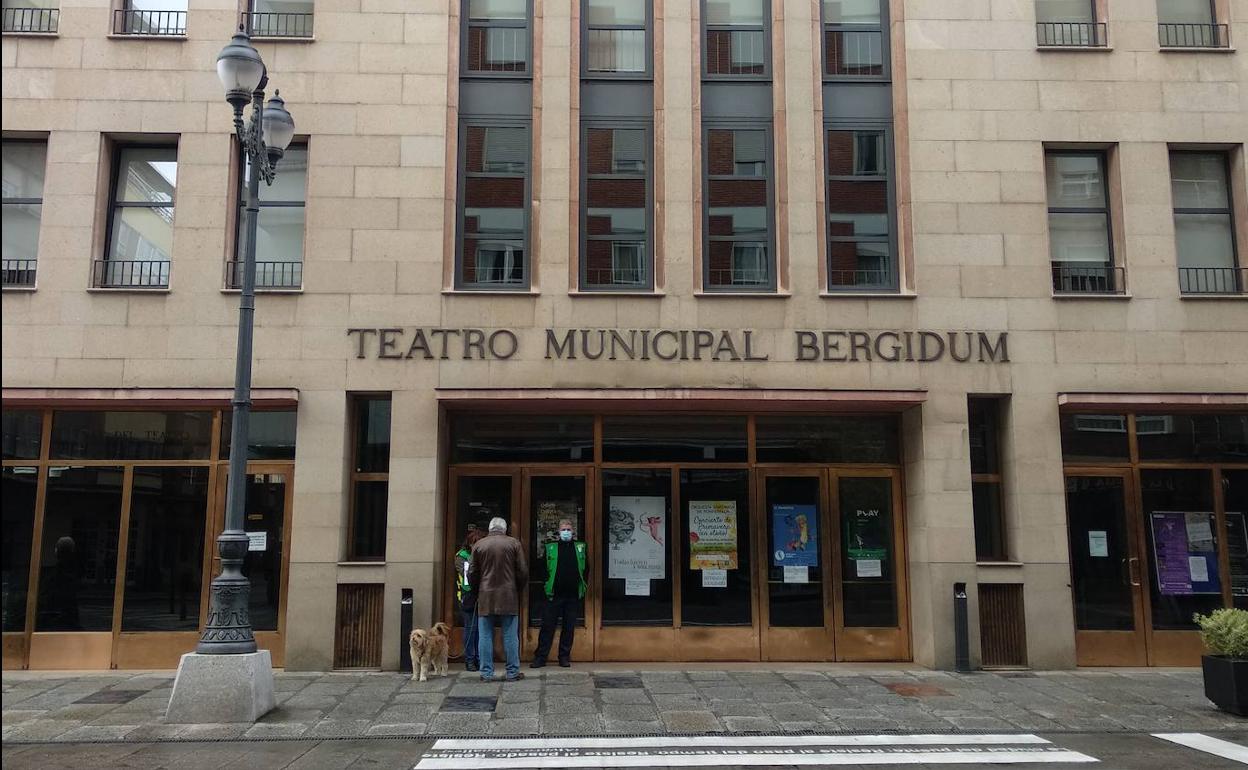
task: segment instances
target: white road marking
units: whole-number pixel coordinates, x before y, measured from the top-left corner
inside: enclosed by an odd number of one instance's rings
[[[837,735],[815,736],[802,735],[736,736],[658,736],[636,737],[456,739],[438,739],[434,745],[434,749],[495,751],[529,749],[610,749],[707,746],[714,747],[736,747],[849,746],[879,745],[890,746],[937,745],[1050,744],[1048,740],[1032,734],[925,734],[899,735],[882,734],[878,735]]]
[[[1199,733],[1155,733],[1154,737],[1248,765],[1248,748],[1231,742],[1215,738]]]

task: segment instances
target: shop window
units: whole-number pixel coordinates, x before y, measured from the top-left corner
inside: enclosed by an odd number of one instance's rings
[[[1104,47],[1106,43],[1106,24],[1097,20],[1096,0],[1036,0],[1037,40],[1038,47]]]
[[[93,282],[94,287],[159,289],[168,288],[173,245],[174,205],[178,160],[176,146],[120,146],[115,149],[115,162],[109,207],[110,211],[104,259],[94,261]]]
[[[3,428],[3,459],[39,459],[42,434],[43,413],[35,410],[6,410],[2,412]]]
[[[1090,464],[1105,462],[1110,463],[1123,463],[1130,459],[1127,425],[1127,416],[1119,414],[1068,414],[1061,414],[1061,438],[1064,462]]]
[[[651,212],[649,158],[649,127],[626,128],[587,124],[583,128],[583,167],[585,171],[581,230],[583,236],[581,282],[585,289],[650,289],[653,279],[649,231]]]
[[[681,587],[681,626],[750,626],[752,622],[752,589],[750,549],[751,516],[749,470],[707,469],[703,470],[681,470],[680,475],[680,490],[683,542],[687,543]],[[711,540],[729,520],[735,529],[735,544]],[[728,546],[720,550],[705,550],[706,546]]]
[[[1227,547],[1229,558],[1231,591],[1234,607],[1241,609],[1248,609],[1248,469],[1222,469],[1221,476],[1227,532]]]
[[[458,288],[524,290],[529,284],[528,240],[530,179],[529,174],[529,130],[527,125],[465,125],[461,131],[461,167],[462,184],[459,255]]]
[[[769,476],[765,478],[766,528],[768,562],[767,579],[768,620],[771,627],[792,627],[813,628],[825,626],[824,580],[829,567],[821,556],[820,533],[826,519],[820,481],[817,476]]]
[[[257,214],[256,263],[256,289],[297,289],[302,286],[305,219],[306,180],[308,164],[307,145],[293,145],[285,151],[277,166],[277,175],[272,185],[261,182],[259,193],[259,209]],[[246,217],[246,188],[250,167],[249,159],[244,161],[239,180],[234,256],[227,266],[227,288],[240,288],[243,281],[243,257]]]
[[[591,76],[626,75],[633,77],[646,74],[649,69],[649,53],[651,46],[647,41],[650,9],[650,0],[584,0],[582,13],[585,20],[585,72]]]
[[[885,34],[884,3],[879,0],[823,0],[821,4],[823,29],[824,77],[828,79],[879,77],[886,73],[887,38]]]
[[[770,135],[769,128],[711,127],[705,129],[705,152],[704,286],[707,290],[730,291],[754,291],[774,289],[775,284]]]
[[[1202,461],[1248,463],[1248,414],[1139,414],[1134,416],[1140,460],[1181,461],[1191,462]]]
[[[865,463],[900,464],[899,424],[897,418],[891,415],[871,416],[761,415],[756,418],[756,445],[757,461],[761,463]]]
[[[897,556],[893,538],[892,481],[891,477],[840,477],[839,482],[839,500],[841,512],[842,572],[842,594],[844,623],[845,627],[896,627],[898,622],[897,591]]]
[[[247,460],[293,460],[295,456],[297,414],[296,410],[280,410],[276,411],[252,411],[249,416],[248,443]],[[219,459],[228,459],[232,435],[232,410],[224,410],[222,415]]]
[[[388,476],[390,456],[391,416],[391,400],[388,394],[383,396],[357,396],[352,401],[354,433],[350,515],[347,560],[352,561],[381,561],[385,559],[386,547],[388,493]]]
[[[209,472],[207,467],[140,467],[134,469],[130,507],[121,631],[196,631],[199,625]]]
[[[747,447],[747,419],[743,416],[689,416],[672,414],[658,415],[607,416],[603,418],[602,452],[604,462],[746,462],[748,458]]]
[[[1048,221],[1053,291],[1060,294],[1115,294],[1124,292],[1124,279],[1119,268],[1115,267],[1112,245],[1109,200],[1106,178],[1106,154],[1100,151],[1063,151],[1047,151],[1045,156],[1048,209]]]
[[[265,474],[249,474],[246,486],[246,513],[245,530],[251,538],[262,534],[263,548],[249,548],[242,570],[249,580],[251,585],[249,600],[251,624],[255,631],[278,631],[284,545],[286,503],[289,480],[285,474],[269,473]]]
[[[1004,399],[992,397],[970,397],[968,401],[968,425],[976,556],[978,561],[1006,561],[1007,557],[1003,507],[1003,493],[1000,445],[1002,413],[1005,405]]]
[[[465,17],[466,25],[466,44],[464,48],[464,72],[473,75],[527,74],[529,70],[529,10],[527,0],[467,0]]]
[[[580,415],[536,415],[457,413],[450,418],[451,444],[451,461],[455,463],[496,462],[593,462],[593,417]]]
[[[1211,470],[1204,469],[1145,469],[1140,470],[1141,501],[1145,525],[1152,625],[1154,630],[1177,630],[1196,629],[1192,614],[1205,614],[1223,606],[1218,552],[1220,535],[1215,517]]]
[[[705,76],[712,78],[764,78],[770,75],[770,6],[767,0],[703,0],[702,15],[704,31],[703,59]]]
[[[885,129],[867,130],[830,130],[826,131],[828,289],[832,291],[845,290],[889,290],[897,287],[897,273],[891,174],[891,146]]]
[[[602,551],[606,556],[603,574],[601,622],[603,626],[670,626],[673,622],[673,586],[669,544],[673,531],[671,496],[671,471],[667,469],[603,469],[602,474],[602,504],[605,515],[602,528]]]
[[[3,169],[2,224],[0,235],[2,242],[2,263],[0,269],[4,287],[34,287],[40,234],[47,147],[47,142],[41,141],[4,140],[2,144]],[[6,21],[10,11],[6,3]]]
[[[53,418],[51,444],[51,458],[58,459],[131,460],[210,460],[212,412],[114,411],[55,411]]]
[[[1248,291],[1245,272],[1238,263],[1227,154],[1216,152],[1171,151],[1170,166],[1176,246],[1180,291],[1185,294],[1239,294]]]
[[[0,513],[3,523],[3,536],[0,540],[0,570],[2,574],[2,603],[0,610],[3,632],[20,632],[25,630],[30,561],[32,546],[38,471],[36,467],[4,466],[0,496]]]

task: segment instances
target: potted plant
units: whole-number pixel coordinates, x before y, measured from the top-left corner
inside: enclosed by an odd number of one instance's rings
[[[1194,620],[1200,626],[1202,639],[1209,653],[1202,657],[1202,667],[1206,697],[1221,709],[1238,716],[1248,716],[1248,611],[1237,609],[1218,609],[1205,616],[1195,615]]]

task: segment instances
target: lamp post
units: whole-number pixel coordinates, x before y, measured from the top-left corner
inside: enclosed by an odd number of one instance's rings
[[[265,106],[266,67],[241,26],[216,59],[217,73],[226,91],[226,101],[232,106],[234,127],[248,172],[235,378],[233,401],[225,527],[217,542],[222,568],[211,584],[209,612],[196,652],[215,655],[257,652],[249,615],[250,582],[241,570],[249,544],[244,528],[245,485],[248,444],[255,294],[256,249],[259,185],[261,180],[271,185],[276,175],[276,166],[293,137],[295,125],[278,91]],[[250,101],[252,111],[244,123],[244,109]]]

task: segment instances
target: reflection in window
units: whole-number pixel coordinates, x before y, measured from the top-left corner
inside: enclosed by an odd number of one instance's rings
[[[878,76],[884,74],[884,38],[880,0],[822,0],[825,76],[831,78]]]
[[[3,459],[39,459],[42,436],[43,413],[35,410],[13,410],[5,409],[2,414],[3,424]]]
[[[842,564],[842,586],[844,622],[845,627],[895,627],[897,623],[896,579],[896,558],[892,527],[892,478],[860,478],[840,477],[839,482],[839,497],[841,513]]]
[[[516,73],[521,74],[528,72],[528,10],[526,0],[467,0],[466,22],[467,26],[466,63],[465,72],[472,74]]]
[[[1135,418],[1139,457],[1144,460],[1248,462],[1248,414],[1138,414]]]
[[[671,471],[667,469],[611,469],[602,471],[602,553],[606,554],[602,592],[602,625],[634,625],[669,626],[673,623],[672,578],[669,543],[674,528],[671,519]]]
[[[1216,525],[1211,474],[1210,470],[1142,469],[1140,473],[1141,504],[1146,532],[1150,601],[1153,629],[1158,630],[1194,629],[1193,613],[1205,614],[1222,606],[1218,549],[1219,532]]]
[[[98,267],[96,286],[131,286],[162,287],[168,284],[173,234],[174,204],[177,170],[177,147],[122,147],[117,150],[118,157],[113,187],[113,198],[108,245],[104,264]]]
[[[585,129],[585,152],[586,184],[584,221],[585,255],[584,283],[587,288],[645,288],[650,282],[648,253],[649,183],[647,165],[648,130],[640,128],[615,128],[590,126]]]
[[[1185,293],[1240,293],[1246,290],[1243,273],[1238,268],[1227,158],[1224,153],[1175,151],[1170,153],[1170,163],[1176,246],[1181,291]]]
[[[351,514],[348,542],[348,560],[384,560],[386,543],[391,425],[391,398],[386,396],[357,396],[352,401],[355,425],[355,442],[353,448],[353,471],[351,477]]]
[[[0,267],[4,286],[34,286],[40,231],[47,145],[43,142],[4,140],[2,146],[3,167],[2,220],[0,231],[3,263]]]
[[[1003,479],[1000,458],[1001,422],[1005,399],[993,397],[970,397],[968,401],[968,426],[976,555],[978,561],[1005,561],[1007,557],[1003,505]]]
[[[272,185],[260,184],[256,247],[256,287],[261,288],[299,288],[302,284],[306,186],[308,151],[306,145],[295,145],[287,149],[277,166],[277,175]],[[234,261],[228,274],[231,289],[242,285],[242,260],[245,232],[246,185],[251,163],[246,159],[240,178],[239,198]]]
[[[251,35],[263,37],[311,37],[313,33],[314,3],[310,0],[251,0],[249,18]]]
[[[752,622],[752,589],[750,549],[751,516],[748,470],[682,470],[680,474],[682,513],[681,533],[686,544],[681,592],[682,626],[749,626]],[[735,549],[729,552],[696,553],[699,521],[709,520],[712,527],[730,516],[735,523],[736,539]],[[725,569],[726,577],[722,587],[706,576],[706,569]],[[698,566],[695,562],[708,564],[726,562],[725,567]]]
[[[280,604],[285,505],[287,478],[281,474],[249,474],[246,486],[246,520],[243,527],[251,539],[242,570],[251,583],[249,604],[252,628],[258,631],[274,631],[278,629],[278,616]]]
[[[756,418],[756,453],[758,462],[773,463],[867,463],[900,464],[899,421],[894,415],[866,416],[835,416],[801,415],[783,416],[761,415]]]
[[[7,467],[3,468],[2,486],[0,490],[0,512],[4,534],[0,541],[0,614],[3,632],[19,632],[25,629],[30,560],[32,547],[38,469],[34,467]]]
[[[1050,251],[1055,292],[1102,293],[1120,291],[1121,287],[1115,276],[1111,244],[1108,194],[1105,181],[1105,154],[1098,152],[1065,152],[1049,151],[1045,155]]]
[[[57,410],[53,415],[50,457],[63,459],[140,460],[174,460],[209,459],[212,419],[212,412],[116,411],[85,411]]]
[[[768,73],[767,58],[768,47],[767,32],[769,25],[769,4],[764,0],[704,0],[703,13],[705,36],[705,73],[709,76],[762,76]]]
[[[1061,415],[1061,437],[1064,463],[1125,462],[1129,460],[1127,417],[1123,415],[1089,414],[1072,414],[1066,413]]]
[[[685,416],[677,414],[608,416],[603,417],[602,453],[604,462],[745,462],[747,458],[747,419],[743,416]]]
[[[828,130],[826,143],[828,234],[828,265],[829,289],[888,288],[896,285],[896,271],[892,257],[892,217],[889,198],[889,168],[886,136],[883,130]]]
[[[648,0],[585,0],[583,13],[586,19],[586,68],[589,73],[644,73],[648,67],[646,36],[648,9]]]
[[[462,287],[522,289],[528,284],[527,241],[529,144],[528,129],[524,126],[468,126],[464,128],[461,167],[463,171],[461,238],[461,267],[458,282]]]
[[[247,460],[293,460],[295,456],[295,445],[297,421],[297,412],[293,410],[252,411],[249,416],[248,443]],[[232,412],[227,410],[222,413],[220,459],[228,459],[231,440]]]
[[[451,416],[451,461],[455,463],[490,462],[591,462],[593,458],[593,418],[589,416],[569,415],[552,415],[457,413]]]
[[[133,474],[122,620],[122,631],[195,631],[199,626],[205,524],[208,490],[208,467],[166,468],[136,467]]]
[[[771,216],[768,132],[762,129],[745,129],[709,128],[706,133],[707,192],[705,281],[707,289],[765,289],[774,285],[773,260],[771,256]]]

